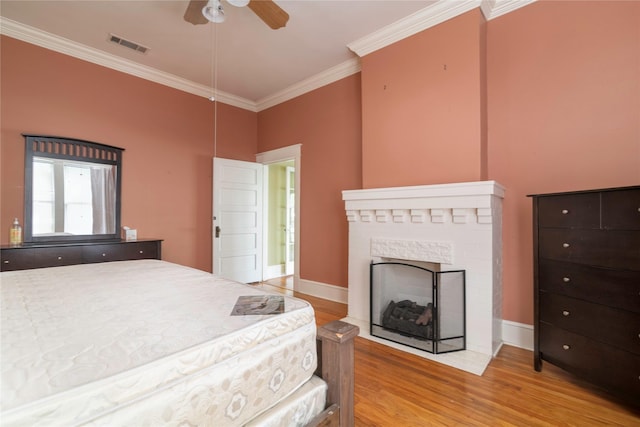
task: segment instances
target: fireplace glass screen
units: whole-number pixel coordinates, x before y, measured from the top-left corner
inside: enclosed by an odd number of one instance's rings
[[[371,335],[432,353],[443,353],[462,350],[466,348],[465,333],[465,270],[435,272],[423,267],[397,262],[372,263],[370,267],[371,304]]]

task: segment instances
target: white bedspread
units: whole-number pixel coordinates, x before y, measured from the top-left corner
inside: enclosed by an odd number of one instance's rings
[[[142,260],[61,267],[0,273],[2,301],[1,408],[3,425],[179,425],[241,425],[291,393],[311,377],[316,366],[314,312],[306,301],[285,297],[285,313],[278,315],[229,316],[238,296],[260,294],[261,290],[215,277],[208,273],[156,260]]]

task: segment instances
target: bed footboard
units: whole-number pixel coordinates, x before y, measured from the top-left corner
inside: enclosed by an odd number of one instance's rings
[[[354,423],[354,339],[359,333],[359,327],[340,321],[334,321],[318,328],[317,336],[318,356],[318,368],[315,373],[322,377],[328,385],[327,404],[327,409],[312,421],[311,426],[329,426],[352,427]]]

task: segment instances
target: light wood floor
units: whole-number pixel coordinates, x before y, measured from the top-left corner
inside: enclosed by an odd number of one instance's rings
[[[574,377],[555,366],[545,363],[542,372],[533,371],[533,352],[505,345],[481,377],[468,373],[358,337],[355,343],[355,408],[356,426],[536,426],[640,426],[640,409],[621,402],[599,389]],[[314,306],[318,325],[346,317],[346,305],[296,293],[297,297],[308,300]],[[295,294],[284,288],[285,281],[275,280],[258,286],[289,294]]]

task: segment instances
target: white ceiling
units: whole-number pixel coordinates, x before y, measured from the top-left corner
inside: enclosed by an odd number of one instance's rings
[[[290,18],[285,28],[272,30],[248,8],[236,8],[223,1],[227,21],[220,24],[193,25],[182,20],[188,1],[148,0],[131,1],[59,0],[38,1],[24,0],[0,0],[1,29],[4,34],[163,83],[204,96],[216,95],[216,99],[256,111],[292,97],[302,91],[324,84],[358,70],[358,57],[348,46],[362,55],[482,4],[479,0],[276,0],[277,4],[289,13]],[[533,0],[484,0],[482,7],[486,16],[501,14],[526,4]],[[108,41],[110,33],[150,48],[144,55]]]

